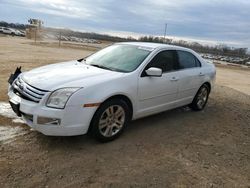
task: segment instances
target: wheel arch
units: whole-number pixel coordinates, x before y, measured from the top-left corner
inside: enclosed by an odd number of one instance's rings
[[[133,104],[129,97],[125,96],[127,95],[119,94],[115,94],[117,95],[114,95],[108,98],[101,103],[104,103],[110,100],[114,99],[118,99],[122,100],[128,105],[130,112],[130,119],[132,118],[133,114]]]
[[[91,122],[90,120],[90,125],[88,129],[88,132],[90,132],[92,128],[92,122],[95,115],[97,111],[100,107],[103,104],[109,101],[114,99],[118,99],[122,100],[128,105],[129,109],[130,115],[129,119],[131,120],[133,116],[133,112],[134,108],[133,109],[133,104],[130,98],[123,94],[116,94],[112,96],[111,96],[104,100],[96,110],[92,117]]]
[[[206,85],[208,88],[210,93],[211,89],[211,85],[208,81],[204,83],[200,86],[203,87],[201,86]]]

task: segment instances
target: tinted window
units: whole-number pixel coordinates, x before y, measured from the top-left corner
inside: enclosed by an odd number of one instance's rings
[[[167,51],[163,51],[157,54],[151,61],[147,66],[146,69],[151,68],[149,67],[154,67],[161,68],[163,72],[167,72],[176,69],[177,64],[176,61],[176,52],[174,51],[170,51],[171,50]]]
[[[196,65],[197,67],[201,67],[201,64],[199,60],[195,57],[196,61]]]
[[[200,67],[200,63],[198,59],[192,54],[188,52],[182,51],[178,51],[177,54],[178,52],[179,64],[179,69],[191,68],[196,67]]]

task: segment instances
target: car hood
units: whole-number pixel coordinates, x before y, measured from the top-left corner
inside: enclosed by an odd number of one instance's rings
[[[25,82],[34,87],[44,90],[52,91],[53,90],[64,87],[84,87],[89,84],[98,81],[96,80],[101,80],[109,78],[123,74],[124,73],[116,72],[99,68],[84,64],[84,63],[76,61],[71,61],[67,62],[49,65],[37,68],[27,72],[21,73],[21,77]]]

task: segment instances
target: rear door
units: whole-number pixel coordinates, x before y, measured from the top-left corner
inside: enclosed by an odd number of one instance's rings
[[[180,104],[185,105],[183,104],[191,103],[195,95],[202,83],[202,76],[203,78],[204,74],[202,71],[201,64],[197,58],[191,53],[187,51],[185,51],[177,50],[178,59],[179,79],[179,84],[177,100],[178,100]]]

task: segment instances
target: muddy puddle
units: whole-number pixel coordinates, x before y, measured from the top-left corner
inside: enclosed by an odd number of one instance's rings
[[[6,124],[7,125],[0,125],[0,144],[9,143],[15,140],[16,137],[19,136],[23,135],[28,132],[23,127],[17,126],[14,127]],[[7,117],[7,118],[11,118],[14,123],[24,123],[22,119],[16,116],[16,115],[12,110],[9,104],[10,103],[4,102],[0,102],[0,116]]]
[[[0,116],[2,116],[13,119],[13,122],[16,123],[24,123],[23,120],[16,115],[11,108],[10,104],[6,102],[0,102]]]
[[[20,127],[16,126],[18,127],[4,126],[0,125],[0,144],[4,144],[9,143],[15,141],[15,138],[22,135],[26,134],[27,132],[24,128]]]

